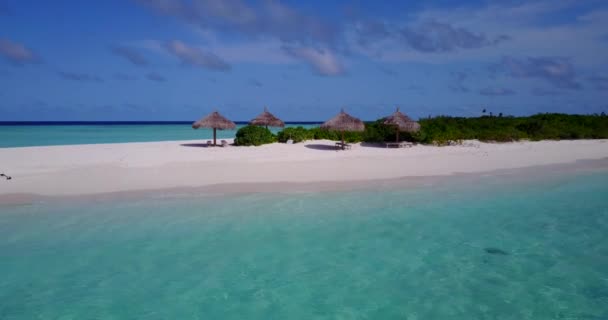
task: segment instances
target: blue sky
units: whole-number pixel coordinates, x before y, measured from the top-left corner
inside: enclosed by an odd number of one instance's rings
[[[396,105],[415,118],[441,114],[476,117],[484,108],[497,114],[523,115],[541,112],[592,113],[608,112],[608,2],[589,0],[486,1],[306,1],[180,0],[33,1],[27,0],[0,0],[0,121],[85,120],[194,120],[215,109],[234,120],[249,120],[268,106],[271,112],[285,120],[324,120],[345,108],[348,112],[365,120],[377,119],[393,111]]]

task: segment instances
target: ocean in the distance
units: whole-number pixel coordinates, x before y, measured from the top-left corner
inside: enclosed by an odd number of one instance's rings
[[[598,319],[608,319],[608,170],[573,174],[545,175],[539,178],[511,179],[499,176],[484,176],[474,179],[430,183],[402,189],[340,192],[206,196],[179,195],[115,201],[101,200],[64,203],[54,202],[0,208],[0,319],[344,319]]]
[[[50,123],[46,122],[25,124],[4,122],[0,124],[0,148],[15,147],[62,145],[111,143],[142,142],[186,140],[205,140],[213,138],[213,129],[200,129],[194,130],[191,126],[192,122],[135,122],[129,123],[109,122],[69,123]],[[237,130],[244,125],[238,122],[236,130],[217,130],[217,139],[234,138]],[[320,124],[311,122],[294,123],[287,123],[286,127],[295,126],[312,127]],[[275,133],[281,128],[268,128]]]

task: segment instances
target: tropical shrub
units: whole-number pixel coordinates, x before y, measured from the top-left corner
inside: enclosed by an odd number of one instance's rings
[[[267,144],[271,143],[276,142],[276,137],[272,134],[270,130],[264,127],[249,125],[239,129],[236,134],[236,137],[234,143],[239,146],[258,146],[263,144]]]
[[[400,140],[416,142],[425,144],[448,145],[466,140],[475,139],[488,142],[505,142],[516,141],[525,139],[534,140],[587,139],[608,139],[608,118],[605,114],[597,115],[538,114],[527,117],[497,116],[485,116],[472,118],[441,116],[419,120],[422,129],[416,133],[400,132]],[[374,122],[366,123],[365,132],[345,132],[344,137],[347,142],[374,142],[395,141],[396,128],[384,124],[379,120]],[[291,137],[296,142],[312,139],[341,140],[340,132],[318,128],[305,129],[306,128],[286,128],[279,133],[279,141],[285,141]]]
[[[295,143],[314,139],[314,132],[306,129],[300,126],[298,127],[289,127],[282,130],[278,132],[277,136],[278,142],[285,142],[290,139]]]
[[[490,116],[484,116],[476,118],[448,117],[442,116],[420,120],[421,132],[417,135],[420,142],[425,143],[446,144],[452,141],[471,139],[477,139],[481,141],[504,142],[526,139],[535,140],[585,139],[608,138],[608,117],[601,115],[578,115],[556,114],[539,114],[527,117],[516,117],[504,116],[500,117]]]
[[[340,140],[340,136],[338,132],[332,130],[328,130],[319,128],[311,128],[310,130],[316,140],[331,140],[336,141]]]
[[[382,123],[382,120],[378,120],[378,121],[366,123],[365,126],[365,130],[362,134],[362,141],[367,142],[373,143],[377,143],[387,141],[394,141],[396,138],[396,128],[392,126],[386,125]],[[404,136],[400,133],[400,139]]]

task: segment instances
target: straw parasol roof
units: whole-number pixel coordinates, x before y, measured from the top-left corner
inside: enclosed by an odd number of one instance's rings
[[[396,133],[396,142],[399,142],[399,132],[403,131],[404,132],[414,133],[420,130],[420,124],[416,122],[406,115],[400,112],[399,108],[397,107],[396,111],[392,114],[384,119],[384,124],[389,125],[395,126],[397,128]]]
[[[400,131],[405,132],[416,132],[420,130],[420,124],[416,122],[406,115],[400,112],[398,107],[395,112],[389,116],[384,119],[384,124],[396,126]]]
[[[210,128],[223,130],[226,129],[236,129],[236,124],[223,116],[216,111],[215,111],[203,118],[197,121],[192,124],[192,128],[196,129],[201,128]]]
[[[203,118],[193,123],[192,126],[193,129],[204,128],[213,128],[213,146],[217,145],[216,142],[216,130],[232,129],[236,129],[236,124],[224,117],[216,111],[215,111]]]
[[[321,125],[321,128],[326,129],[340,131],[364,131],[365,127],[364,123],[360,120],[348,114],[342,109],[340,113],[336,116],[327,121]]]
[[[285,125],[283,121],[276,117],[268,111],[268,110],[265,106],[264,111],[264,112],[258,115],[255,119],[251,120],[250,124],[252,125],[277,127],[284,127]]]
[[[342,149],[346,148],[345,147],[344,136],[344,131],[365,131],[365,124],[360,120],[356,118],[349,115],[342,109],[338,115],[322,124],[320,128],[325,129],[340,131],[341,135]]]

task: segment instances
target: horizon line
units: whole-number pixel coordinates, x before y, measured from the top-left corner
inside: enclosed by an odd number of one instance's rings
[[[73,121],[55,120],[33,121],[0,121],[0,126],[5,125],[45,125],[43,124],[52,125],[63,125],[86,124],[191,124],[197,121],[185,120],[164,121],[160,120],[122,120],[114,121],[116,120],[100,121],[97,120],[93,121],[83,121],[77,120]],[[326,121],[284,121],[285,124],[320,124]],[[233,121],[237,124],[247,124],[251,121]]]
[[[187,120],[170,120],[166,121],[160,120],[66,120],[43,120],[39,121],[35,120],[10,120],[6,121],[0,120],[0,126],[23,125],[76,125],[81,124],[85,125],[98,124],[126,124],[191,124],[197,121]],[[541,112],[527,115],[511,115],[507,114],[491,115],[487,114],[478,116],[461,116],[439,115],[432,116],[430,115],[427,117],[444,117],[467,118],[492,117],[512,117],[517,118],[524,117],[530,117],[540,115],[558,114],[565,115],[592,116],[606,116],[606,112],[596,113],[579,113]],[[285,124],[322,124],[327,120],[298,121],[294,120],[284,121]],[[233,121],[237,124],[249,124],[251,121]],[[383,118],[368,120],[360,120],[364,122],[373,122]],[[426,117],[419,117],[417,121],[428,118]]]

